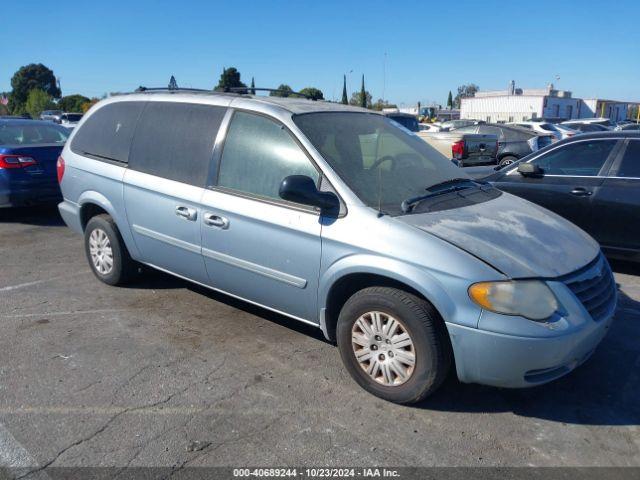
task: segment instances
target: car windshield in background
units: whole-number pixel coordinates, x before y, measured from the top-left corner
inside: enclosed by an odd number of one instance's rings
[[[66,120],[72,122],[77,122],[81,119],[83,115],[81,114],[66,114],[68,115],[63,115],[63,120]]]
[[[393,121],[381,115],[365,113],[318,112],[293,116],[294,121],[330,165],[365,204],[373,208],[380,208],[385,212],[392,214],[402,214],[400,206],[405,199],[426,194],[429,187],[452,179],[467,176],[458,167],[417,136],[400,127]]]
[[[48,144],[64,144],[69,135],[69,131],[65,128],[54,125],[50,125],[21,123],[22,124],[6,124],[0,125],[0,145],[25,145]]]
[[[418,121],[415,117],[403,116],[389,116],[390,119],[400,124],[404,127],[413,132],[417,132],[420,130]]]

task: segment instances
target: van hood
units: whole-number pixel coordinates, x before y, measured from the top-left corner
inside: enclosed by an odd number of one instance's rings
[[[532,203],[504,192],[499,197],[483,203],[452,209],[395,217],[399,220],[440,238],[476,256],[511,278],[541,277],[552,278],[571,273],[592,261],[599,253],[599,245],[584,231],[558,215]]]

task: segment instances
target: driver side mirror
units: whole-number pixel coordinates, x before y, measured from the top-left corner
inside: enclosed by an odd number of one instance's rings
[[[313,206],[320,208],[322,212],[331,211],[339,211],[340,205],[338,197],[333,192],[323,192],[318,190],[313,179],[305,175],[292,175],[287,177],[281,182],[279,190],[279,195],[282,199],[296,203]]]
[[[531,163],[522,163],[518,165],[517,172],[524,176],[539,176],[543,175],[543,170],[538,166]]]

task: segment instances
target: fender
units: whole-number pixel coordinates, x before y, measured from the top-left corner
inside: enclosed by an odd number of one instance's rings
[[[118,212],[124,212],[124,208],[117,209],[109,199],[97,191],[89,190],[83,192],[78,199],[78,205],[82,208],[84,204],[91,203],[96,204],[108,213],[114,220],[119,230],[125,244],[132,258],[136,259],[140,258],[139,252],[132,235],[125,213]]]
[[[426,270],[394,259],[366,254],[357,254],[344,257],[332,264],[320,277],[318,294],[319,306],[322,313],[327,307],[329,291],[334,283],[346,275],[358,273],[365,273],[381,275],[406,284],[420,293],[435,307],[446,322],[451,321],[455,316],[456,304],[439,281]],[[477,314],[474,323],[477,323]]]

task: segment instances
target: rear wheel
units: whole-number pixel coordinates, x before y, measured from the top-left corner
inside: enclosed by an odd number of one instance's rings
[[[346,302],[340,314],[337,327],[337,341],[341,356],[346,368],[357,383],[371,393],[384,399],[398,403],[412,403],[422,400],[438,388],[448,373],[451,357],[448,337],[442,320],[432,305],[420,298],[398,289],[385,287],[370,287],[357,292]]]
[[[514,156],[509,155],[502,157],[499,161],[499,166],[503,167],[512,164],[518,160],[518,158]]]
[[[127,283],[133,276],[137,269],[137,264],[130,256],[114,221],[108,214],[103,214],[92,217],[85,228],[85,251],[92,270],[98,279],[110,285],[119,285]]]

